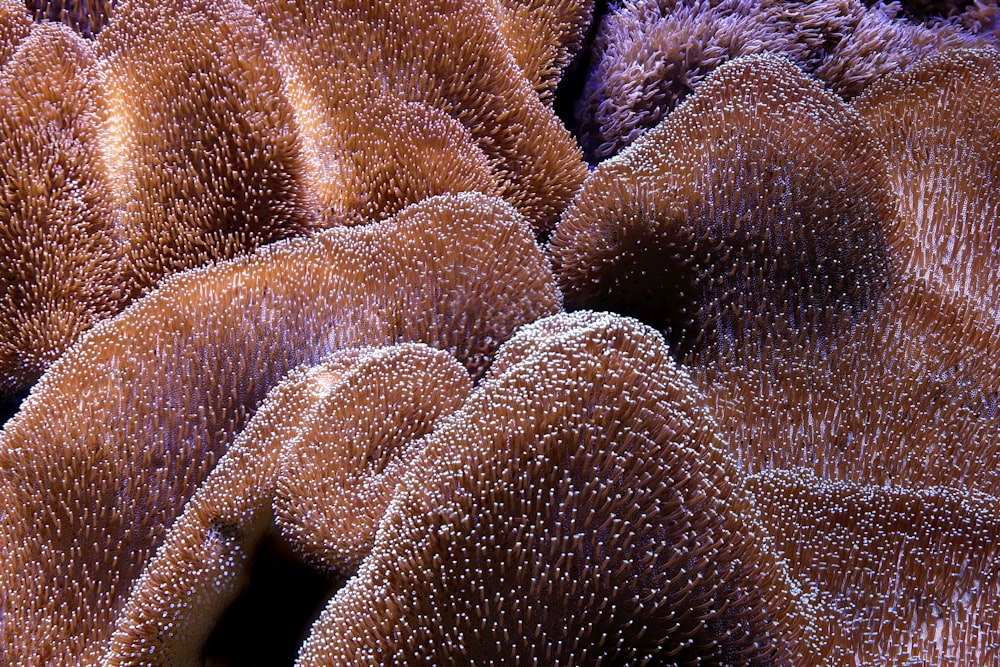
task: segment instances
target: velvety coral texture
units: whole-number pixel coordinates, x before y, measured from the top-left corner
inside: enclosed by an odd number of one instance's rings
[[[0,395],[33,389],[0,431],[0,665],[616,665],[802,667],[908,665],[971,667],[1000,664],[1000,58],[997,2],[704,0],[426,0],[317,2],[310,0],[0,0]]]

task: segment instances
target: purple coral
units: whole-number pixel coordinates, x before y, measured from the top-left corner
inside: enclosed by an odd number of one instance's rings
[[[824,0],[820,2],[778,2],[774,0],[639,0],[620,5],[604,18],[594,42],[595,61],[580,105],[581,141],[592,162],[614,155],[663,118],[722,62],[744,55],[770,53],[784,56],[844,97],[853,97],[878,76],[947,48],[998,46],[996,2],[980,2],[960,13],[946,10],[947,16],[909,13],[897,4],[877,2],[867,6],[859,0]]]

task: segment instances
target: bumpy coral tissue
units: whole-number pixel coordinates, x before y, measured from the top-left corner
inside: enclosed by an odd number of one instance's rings
[[[994,2],[822,0],[344,0],[0,0],[0,397],[27,395],[0,432],[0,666],[355,665],[627,665],[759,667],[981,667],[1000,663],[1000,7]]]

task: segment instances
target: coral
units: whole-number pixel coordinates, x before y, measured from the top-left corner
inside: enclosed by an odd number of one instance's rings
[[[747,484],[780,553],[785,555],[797,579],[816,582],[827,605],[839,610],[841,633],[848,640],[845,650],[850,664],[883,664],[976,665],[992,664],[1000,657],[1000,610],[996,603],[1000,582],[1000,555],[996,537],[1000,528],[1000,515],[996,496],[941,487],[913,488],[825,481],[806,471],[775,471],[754,476]]]
[[[271,526],[279,457],[285,443],[294,440],[330,390],[338,387],[341,374],[350,371],[354,358],[349,355],[342,364],[332,360],[313,366],[307,364],[291,371],[269,391],[259,407],[177,518],[161,546],[132,587],[127,601],[113,619],[115,627],[106,652],[100,645],[94,655],[110,665],[135,664],[153,658],[156,664],[198,664],[212,627],[245,584],[254,554]],[[334,358],[353,352],[354,348],[334,354]]]
[[[259,0],[251,3],[265,23],[276,44],[276,54],[314,162],[321,205],[335,216],[342,213],[337,201],[344,166],[340,147],[346,133],[357,131],[357,118],[342,118],[341,106],[384,96],[431,107],[454,117],[465,126],[478,148],[485,154],[502,195],[524,215],[538,232],[549,231],[587,172],[571,136],[542,102],[497,33],[494,6],[485,0],[442,0],[414,3],[404,1],[373,3],[357,0],[330,7],[300,0]]]
[[[522,71],[532,84],[542,100],[552,103],[555,88],[566,68],[581,49],[595,4],[594,0],[491,0],[495,7],[497,27]]]
[[[842,40],[825,57],[813,73],[844,97],[851,98],[860,94],[869,83],[884,75],[917,62],[933,54],[963,47],[1000,47],[1000,33],[984,32],[977,34],[964,29],[961,25],[953,21],[941,21],[925,23],[914,23],[897,14],[895,4],[884,5],[880,3],[871,10],[859,13],[856,21],[851,21],[849,37]]]
[[[799,582],[817,587],[817,603],[834,611],[839,660],[855,664],[918,661],[947,666],[995,661],[998,517],[1000,439],[1000,338],[993,291],[998,278],[995,194],[987,185],[996,169],[990,110],[995,109],[997,52],[957,50],[935,55],[871,87],[853,110],[776,56],[749,56],[721,66],[666,121],[594,171],[549,244],[570,306],[625,308],[664,329],[715,419],[764,524]]]
[[[754,3],[737,0],[714,2],[699,0],[641,0],[621,5],[605,17],[594,40],[595,62],[579,112],[582,129],[581,140],[590,157],[597,161],[615,154],[660,120],[694,89],[704,77],[725,61],[739,56],[761,51],[775,51],[789,55],[784,49],[793,47],[773,17]],[[806,53],[795,53],[795,60],[804,59]]]
[[[899,5],[876,2],[867,6],[859,0],[825,0],[821,2],[780,2],[776,0],[639,0],[622,4],[604,18],[595,41],[595,61],[580,108],[583,145],[593,161],[614,155],[658,122],[722,63],[740,56],[765,53],[780,54],[817,77],[842,96],[853,97],[877,77],[933,53],[955,47],[1000,46],[1000,34],[977,27],[982,23],[969,17],[922,23],[899,13]]]
[[[327,216],[339,223],[349,225],[361,224],[390,217],[407,205],[438,194],[472,191],[499,196],[504,191],[495,176],[489,159],[463,124],[439,108],[386,95],[374,95],[359,101],[348,99],[340,100],[336,108],[325,111],[319,127],[309,121],[317,140],[328,154],[314,184]]]
[[[670,664],[823,665],[827,647],[812,625],[811,610],[800,598],[757,533],[750,507],[733,494],[732,471],[708,413],[699,405],[698,394],[652,330],[613,315],[579,313],[524,327],[498,359],[499,366],[455,414],[439,423],[401,480],[378,530],[372,552],[352,579],[336,594],[315,625],[299,657],[300,666],[378,664],[389,654],[397,664]]]
[[[456,0],[326,3],[297,0],[0,2],[0,374],[7,392],[29,380],[7,369],[29,359],[42,378],[0,438],[0,663],[18,665],[291,663],[301,664],[471,664],[982,665],[1000,661],[1000,266],[998,250],[998,51],[944,47],[998,42],[996,2],[645,0],[613,7],[599,38],[599,61],[584,109],[589,148],[611,153],[669,111],[667,118],[586,177],[580,152],[552,114],[555,85],[583,44],[591,0]],[[304,577],[303,598],[245,605],[288,566]],[[124,312],[79,332],[141,294]],[[636,314],[651,326],[591,307]],[[538,246],[557,222],[546,255]]]
[[[1000,283],[996,278],[997,253],[1000,246],[1000,195],[995,185],[1000,182],[1000,161],[996,158],[995,147],[1000,145],[1000,132],[994,112],[1000,105],[1000,52],[993,50],[954,50],[931,57],[901,72],[882,78],[852,104],[875,130],[889,153],[890,174],[894,188],[899,194],[903,232],[910,250],[906,259],[908,269],[951,294],[970,300],[996,321],[1000,316]]]
[[[23,36],[16,52],[0,72],[0,164],[4,165],[0,184],[0,395],[28,386],[84,331],[97,321],[117,312],[125,302],[120,254],[124,236],[114,215],[114,189],[100,156],[100,124],[104,113],[101,99],[93,94],[96,80],[95,58],[89,45],[64,26],[46,24]]]
[[[275,519],[283,537],[319,567],[336,572],[352,572],[372,548],[375,532],[402,474],[425,445],[420,441],[440,419],[459,408],[472,391],[472,382],[466,370],[448,353],[413,344],[378,350],[360,350],[350,372],[341,372],[339,391],[329,391],[294,441],[287,443],[281,453],[274,504]]]
[[[946,485],[1000,495],[1000,477],[994,464],[1000,443],[1000,339],[994,297],[997,278],[996,197],[982,179],[997,170],[996,154],[973,147],[976,141],[988,139],[998,78],[982,75],[996,67],[996,51],[957,51],[934,56],[873,88],[873,95],[857,100],[863,116],[872,119],[875,134],[886,138],[887,153],[871,148],[882,160],[899,203],[892,219],[883,222],[900,240],[892,245],[891,262],[897,267],[879,302],[816,352],[794,347],[782,357],[770,350],[765,358],[749,354],[712,360],[700,375],[724,429],[738,442],[742,457],[753,470],[807,466],[824,478],[869,484]],[[933,96],[928,81],[946,81],[957,86],[950,96],[964,120],[956,125],[953,114],[932,109],[942,98]]]
[[[892,274],[894,199],[882,156],[870,148],[876,137],[845,104],[780,57],[752,55],[721,66],[693,97],[626,151],[596,168],[562,219],[548,246],[568,307],[607,309],[632,315],[660,329],[683,359],[710,358],[734,349],[755,351],[774,344],[773,338],[829,338],[881,296]]]
[[[747,471],[807,466],[822,477],[871,484],[951,485],[1000,494],[996,466],[982,465],[997,453],[1000,335],[990,299],[979,292],[996,284],[995,206],[991,189],[945,190],[955,203],[935,209],[915,196],[940,197],[926,162],[895,158],[881,150],[877,131],[868,129],[859,116],[778,58],[753,56],[723,66],[663,124],[594,173],[552,237],[550,248],[569,307],[606,307],[636,315],[661,328],[694,375]],[[903,132],[897,144],[914,147],[914,156],[950,155],[967,141],[952,141],[952,115],[926,113],[919,124],[901,114],[881,132]],[[904,89],[888,80],[889,98],[903,105],[927,92],[922,81],[959,68],[976,72],[993,67],[995,51],[955,51],[915,65]],[[923,246],[954,226],[963,235],[948,234],[949,255],[976,259],[977,289],[952,289],[946,265],[925,266]],[[966,121],[975,140],[989,121],[971,110],[991,108],[996,78],[977,77],[983,84],[968,94]],[[944,173],[992,174],[995,154],[962,148],[962,168],[941,167]],[[967,223],[951,212],[972,211]],[[740,123],[754,128],[744,136],[738,129]],[[769,153],[755,146],[774,141]]]
[[[37,17],[64,18],[83,34],[99,33],[90,41],[64,31],[68,64],[28,52],[27,32],[55,32],[53,25],[31,24],[25,8],[0,5],[0,59],[20,62],[17,79],[2,79],[30,108],[56,95],[61,78],[72,75],[79,92],[56,104],[68,128],[40,130],[41,119],[26,111],[4,117],[4,156],[17,168],[0,173],[0,235],[11,238],[0,250],[0,278],[17,281],[2,309],[10,316],[0,332],[0,393],[21,391],[84,330],[176,272],[248,253],[265,244],[332,226],[362,224],[389,218],[410,204],[435,195],[471,191],[502,196],[523,212],[539,235],[548,232],[587,172],[579,148],[532,88],[550,89],[581,39],[587,4],[541,5],[466,0],[414,7],[404,1],[336,9],[311,3],[178,0],[167,3],[137,0],[124,3],[38,4]],[[533,21],[542,53],[520,53],[535,79],[530,83],[494,27],[502,14],[511,26]],[[47,284],[73,274],[65,293],[54,294]],[[30,271],[20,265],[26,242],[35,248]],[[110,296],[105,259],[117,269]],[[90,249],[114,238],[106,253]]]
[[[27,0],[24,4],[36,21],[46,20],[53,21],[60,21],[71,27],[80,34],[86,37],[94,36],[105,26],[118,0]]]
[[[8,665],[31,659],[48,664],[88,664],[98,656],[130,586],[176,516],[266,394],[290,368],[347,346],[420,340],[451,352],[474,373],[481,374],[496,347],[520,324],[554,312],[560,301],[542,254],[520,216],[503,202],[472,193],[424,200],[381,225],[332,229],[314,238],[271,245],[252,256],[181,274],[113,319],[97,325],[51,367],[0,436],[0,558],[8,565],[0,574],[5,620],[0,638]]]
[[[231,258],[282,238],[302,235],[317,226],[305,184],[305,167],[292,109],[282,91],[282,80],[266,37],[255,16],[238,0],[220,2],[135,0],[123,4],[97,40],[102,90],[110,110],[105,139],[112,177],[115,181],[121,224],[128,238],[125,254],[134,290],[140,292],[156,284],[164,276],[214,260]]]
[[[259,409],[188,504],[154,559],[147,565],[119,619],[106,660],[110,665],[133,664],[140,659],[163,664],[197,663],[205,651],[206,637],[247,577],[251,560],[273,516],[290,542],[300,546],[321,566],[352,570],[372,546],[376,524],[384,512],[399,476],[421,448],[419,437],[463,402],[472,389],[467,371],[447,353],[419,344],[403,344],[381,348],[350,348],[336,353],[316,366],[295,370],[270,392]]]
[[[232,598],[271,519],[268,505],[274,500],[275,522],[286,529],[283,507],[310,518],[307,542],[341,560],[363,545],[360,569],[330,603],[303,649],[299,665],[365,662],[373,650],[406,662],[505,661],[514,656],[592,663],[669,656],[682,665],[713,657],[729,664],[821,664],[830,649],[813,606],[797,592],[766,542],[759,540],[755,509],[734,493],[733,472],[698,394],[652,330],[616,316],[582,313],[547,318],[522,329],[499,353],[483,385],[471,396],[463,370],[441,353],[416,345],[341,351],[320,365],[295,371],[272,392],[187,507],[136,586],[118,624],[109,654],[110,664],[180,664],[201,656],[208,631]],[[375,502],[347,514],[334,510],[370,494],[375,481]],[[375,478],[360,468],[375,465]]]
[[[0,0],[0,72],[15,53],[18,45],[30,32],[31,26],[31,20],[24,10],[24,6],[16,0]]]

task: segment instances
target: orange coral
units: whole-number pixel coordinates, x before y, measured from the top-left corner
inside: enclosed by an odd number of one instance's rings
[[[20,41],[19,48],[0,73],[0,165],[0,266],[0,395],[28,386],[83,332],[97,321],[118,311],[124,303],[123,274],[119,261],[123,236],[116,217],[113,187],[99,154],[100,128],[105,108],[95,93],[95,58],[89,45],[63,25],[38,26]]]
[[[595,0],[491,0],[495,7],[497,26],[522,71],[544,101],[552,102],[555,89],[563,73],[581,47],[594,9]]]
[[[385,509],[397,478],[419,449],[419,435],[459,405],[472,389],[467,371],[447,353],[414,343],[388,347],[343,350],[317,366],[294,371],[270,392],[253,418],[189,503],[157,555],[145,569],[119,619],[108,654],[109,665],[131,664],[140,659],[161,664],[185,664],[199,661],[209,633],[247,575],[252,557],[271,519],[270,503],[283,533],[326,567],[355,567],[357,558],[370,551],[376,524]]]
[[[138,0],[113,7],[114,2],[38,3],[37,18],[63,18],[85,34],[97,33],[109,11],[113,18],[95,39],[97,75],[87,69],[87,90],[102,115],[94,137],[72,157],[87,168],[86,182],[106,184],[107,201],[85,212],[93,224],[118,227],[115,253],[125,266],[117,283],[127,299],[135,298],[168,274],[246,253],[264,244],[336,224],[357,224],[381,220],[426,197],[468,191],[503,196],[526,215],[538,234],[548,231],[586,173],[581,154],[550,108],[543,105],[494,28],[498,19],[521,26],[532,17],[544,53],[519,52],[539,87],[551,87],[581,38],[587,4],[540,5],[469,0],[415,8],[403,2],[335,9],[284,2],[258,2],[253,9],[240,0],[211,3],[189,0],[166,3]],[[12,307],[12,320],[50,317],[27,336],[16,332],[0,337],[12,360],[0,392],[22,389],[81,332],[110,310],[92,306],[106,298],[105,274],[94,271],[92,292],[75,288],[75,319]],[[18,289],[45,292],[45,284],[89,262],[97,265],[105,256],[50,262],[33,286],[19,265],[17,243],[0,257],[0,271],[19,276]],[[23,9],[2,5],[0,66],[28,31],[29,17]],[[58,177],[20,167],[39,153],[16,141],[8,144],[18,174],[41,182]],[[58,211],[49,198],[38,196],[20,214],[32,228]],[[28,94],[44,99],[53,90],[36,77]],[[26,119],[6,134],[35,132]],[[382,60],[374,67],[370,56],[378,51]]]
[[[0,553],[8,566],[0,572],[5,607],[0,639],[10,663],[32,658],[52,664],[85,664],[98,656],[131,584],[173,520],[266,393],[289,368],[345,346],[415,340],[451,351],[473,372],[480,373],[495,349],[520,324],[556,310],[559,296],[527,226],[507,204],[478,194],[427,199],[385,223],[361,228],[331,230],[312,239],[269,246],[251,257],[181,274],[116,317],[96,327],[54,365],[0,436],[0,502],[7,509],[0,519]]]
[[[344,103],[355,104],[385,95],[440,110],[462,122],[486,158],[503,197],[515,206],[539,232],[549,230],[587,172],[578,148],[550,109],[543,105],[496,32],[493,9],[485,0],[440,0],[420,3],[398,2],[370,3],[358,0],[331,7],[298,0],[259,0],[253,3],[275,40],[278,60],[313,156],[315,172],[322,203],[336,215],[342,213],[335,201],[341,171],[338,132],[328,135],[329,118],[338,116]]]
[[[599,665],[665,661],[671,664],[823,664],[827,647],[810,614],[757,532],[749,506],[733,493],[731,470],[710,417],[699,404],[697,391],[670,359],[655,331],[610,315],[577,314],[526,326],[498,359],[500,366],[460,409],[436,428],[402,480],[379,527],[373,552],[320,617],[298,659],[302,667],[383,663],[388,655],[398,664],[449,664],[526,663]]]
[[[31,21],[29,16],[25,11],[24,5],[14,0],[0,0],[0,71],[4,68],[7,62],[16,52],[19,42],[29,34],[31,26]]]
[[[213,260],[233,257],[275,240],[305,233],[314,227],[296,127],[268,41],[252,13],[238,0],[207,4],[199,1],[168,3],[139,0],[123,4],[115,13],[115,20],[98,38],[102,83],[112,114],[107,128],[108,158],[118,191],[122,222],[128,234],[127,260],[138,289],[147,289],[166,275]]]

